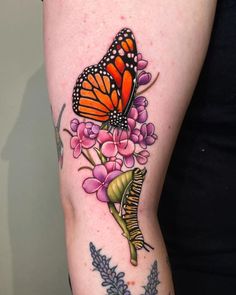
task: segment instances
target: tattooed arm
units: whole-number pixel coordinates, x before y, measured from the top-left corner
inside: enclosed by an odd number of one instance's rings
[[[54,118],[60,167],[61,193],[62,205],[64,210],[69,271],[74,295],[101,294],[131,294],[174,294],[169,267],[166,262],[166,251],[156,217],[159,198],[170,157],[180,126],[198,77],[208,45],[216,2],[212,0],[186,1],[138,1],[114,1],[46,0],[44,4],[45,42],[45,51],[49,93]]]

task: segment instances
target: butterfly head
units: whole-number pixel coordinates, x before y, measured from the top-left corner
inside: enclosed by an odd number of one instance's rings
[[[113,110],[113,111],[109,113],[109,122],[110,126],[123,130],[127,130],[128,128],[128,124],[127,117],[121,113],[116,110]]]

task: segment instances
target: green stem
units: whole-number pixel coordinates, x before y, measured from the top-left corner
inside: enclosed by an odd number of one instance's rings
[[[130,252],[130,261],[132,265],[137,266],[137,251],[135,247],[131,241],[130,242],[130,237],[129,232],[126,225],[125,221],[123,219],[119,214],[119,213],[115,207],[115,206],[113,203],[109,202],[108,205],[110,211],[116,221],[122,230],[123,231],[123,235],[127,238],[129,244]]]
[[[94,167],[96,164],[89,150],[87,149],[86,148],[87,155],[90,160],[91,164],[92,162]]]
[[[145,92],[153,86],[157,80],[159,76],[159,72],[158,71],[157,75],[151,84],[141,91],[137,93],[136,92],[136,96],[138,96],[144,93]]]
[[[88,163],[89,161],[91,165],[94,166],[96,165],[92,162],[94,161],[91,161],[89,157],[82,151],[81,153],[88,161]]]

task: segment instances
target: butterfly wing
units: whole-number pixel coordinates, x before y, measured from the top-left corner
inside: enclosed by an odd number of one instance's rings
[[[73,94],[73,99],[72,106],[75,113],[80,116],[102,122],[108,121],[115,126],[119,127],[123,125],[126,126],[125,119],[132,104],[134,94],[136,89],[137,59],[137,50],[134,35],[130,29],[122,29],[116,36],[106,54],[98,64],[86,68],[78,78],[74,87]],[[110,120],[114,115],[114,111],[119,113],[118,115],[118,119],[113,122]]]
[[[114,109],[120,112],[122,111],[121,101],[118,94],[114,79],[106,70],[99,65],[94,65],[85,69],[82,73],[78,78],[74,87],[73,94],[72,108],[77,115],[87,118],[96,120],[97,121],[104,122],[109,120],[109,115]]]
[[[112,44],[108,50],[106,54],[100,62],[99,65],[105,69],[114,78],[118,92],[120,96],[122,108],[122,114],[126,116],[132,104],[133,98],[137,85],[136,79],[137,73],[137,51],[136,42],[133,34],[131,30],[127,28],[124,28],[117,34]]]

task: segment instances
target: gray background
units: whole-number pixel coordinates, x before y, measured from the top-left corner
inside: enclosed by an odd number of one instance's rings
[[[0,295],[65,295],[70,293],[67,281],[67,270],[64,237],[63,218],[58,189],[56,149],[49,105],[48,101],[43,64],[42,35],[42,5],[40,1],[13,0],[1,1],[0,18],[0,60],[0,189]]]

